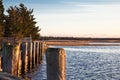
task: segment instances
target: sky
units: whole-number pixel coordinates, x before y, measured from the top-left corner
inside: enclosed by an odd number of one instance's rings
[[[37,23],[38,27],[39,25],[41,29],[40,34],[43,36],[61,36],[80,37],[120,37],[120,0],[3,0],[4,4],[4,6],[6,9],[10,6],[20,5],[18,4],[23,3],[28,7],[26,8],[30,9],[34,9],[34,13]]]

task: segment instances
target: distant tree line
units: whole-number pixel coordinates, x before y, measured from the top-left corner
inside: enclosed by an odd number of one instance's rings
[[[40,39],[43,40],[82,40],[80,41],[84,40],[83,41],[87,40],[88,41],[93,40],[91,41],[95,40],[96,41],[97,39],[98,42],[102,40],[103,41],[109,41],[107,40],[116,41],[120,41],[120,38],[93,38],[87,37],[89,38],[81,37],[61,37],[47,36],[41,36]]]
[[[36,26],[37,21],[36,23],[33,13],[33,9],[26,9],[28,8],[23,5],[25,4],[21,4],[18,6],[10,6],[7,11],[8,15],[5,15],[4,12],[4,7],[2,1],[3,0],[0,0],[0,37],[14,37],[19,38],[30,37],[30,36],[34,39],[39,39],[40,36],[39,31],[40,31],[39,26]]]

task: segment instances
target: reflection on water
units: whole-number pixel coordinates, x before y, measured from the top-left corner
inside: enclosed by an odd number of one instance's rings
[[[40,65],[39,66],[37,70],[33,75],[32,73],[32,80],[46,80],[47,79],[46,68],[46,60],[44,56],[44,63]]]
[[[120,46],[82,46],[78,47],[64,47],[65,48],[67,55],[67,80],[119,80],[120,78]],[[46,64],[47,63],[43,64],[42,68],[38,69],[37,73],[36,74],[32,79],[35,80],[46,80]],[[63,47],[63,46],[57,46],[59,47]]]

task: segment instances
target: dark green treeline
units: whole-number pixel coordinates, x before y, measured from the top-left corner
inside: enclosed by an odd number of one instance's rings
[[[2,2],[2,0],[0,0],[0,37],[3,37],[4,35],[4,19],[5,21],[4,9]]]
[[[40,30],[38,26],[36,26],[37,21],[36,23],[33,13],[33,9],[27,9],[24,4],[20,4],[19,6],[10,6],[7,11],[8,15],[4,15],[4,7],[2,3],[2,0],[0,0],[0,37],[12,37],[19,38],[30,37],[30,36],[34,39],[38,39],[40,36],[39,32]]]

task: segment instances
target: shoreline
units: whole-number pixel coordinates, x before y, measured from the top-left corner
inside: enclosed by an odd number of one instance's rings
[[[84,41],[78,40],[44,40],[47,45],[50,46],[50,45],[55,46],[120,46],[120,42],[114,42],[112,41],[113,42],[106,41],[102,41],[102,40],[98,42],[99,41],[86,41],[82,40]]]

